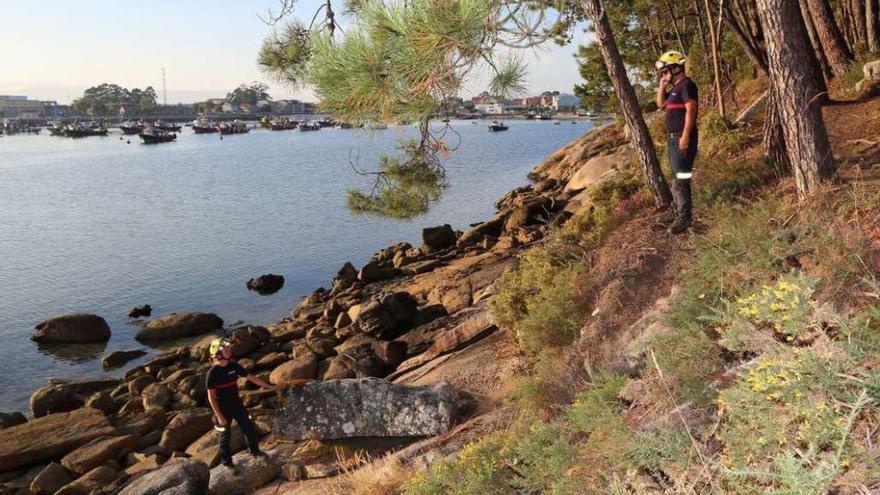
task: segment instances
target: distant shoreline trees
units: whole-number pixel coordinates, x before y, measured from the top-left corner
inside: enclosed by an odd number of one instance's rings
[[[99,117],[117,115],[121,108],[125,109],[125,113],[148,114],[152,112],[158,107],[156,91],[150,86],[142,90],[138,88],[128,89],[115,84],[103,83],[99,85],[91,87],[85,90],[83,96],[73,101],[72,107],[79,112]]]

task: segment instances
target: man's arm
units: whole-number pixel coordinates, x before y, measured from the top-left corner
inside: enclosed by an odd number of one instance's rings
[[[219,425],[224,427],[227,425],[227,421],[221,412],[218,405],[216,394],[216,389],[208,389],[208,400],[211,407],[217,420]]]
[[[691,99],[685,102],[686,112],[684,128],[679,143],[679,148],[684,154],[689,146],[689,139],[695,127],[698,113],[698,101]]]
[[[250,382],[262,388],[273,390],[279,390],[279,386],[274,386],[263,381],[252,374],[246,375],[246,379]]]
[[[659,83],[656,98],[656,102],[658,109],[662,109],[666,107],[667,94],[666,90],[667,86],[671,79],[670,73],[664,73],[661,77]]]

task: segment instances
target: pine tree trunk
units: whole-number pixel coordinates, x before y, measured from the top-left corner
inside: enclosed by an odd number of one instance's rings
[[[766,106],[766,117],[763,130],[763,144],[765,161],[773,167],[779,177],[790,175],[791,167],[786,152],[784,132],[780,116],[780,112],[777,100],[778,100],[772,85],[770,86]]]
[[[817,76],[817,87],[822,91],[827,91],[827,81],[832,77],[832,73],[823,49],[814,26],[813,20],[804,2],[799,2],[801,13],[801,19],[804,25],[811,45],[813,49],[812,55],[813,66],[818,69]]]
[[[720,55],[719,51],[720,39],[720,35],[715,28],[715,24],[712,15],[712,11],[709,0],[704,0],[708,22],[711,41],[711,46],[713,69],[714,82],[718,111],[723,119],[726,115],[723,96],[720,67]],[[723,0],[720,5],[719,19],[723,14]]]
[[[880,5],[877,0],[865,0],[865,11],[867,48],[871,53],[880,54]]]
[[[841,77],[846,75],[849,69],[849,65],[852,61],[852,56],[845,43],[839,27],[836,21],[828,0],[806,0],[817,35],[834,77]]]
[[[646,182],[653,195],[657,207],[665,207],[671,204],[672,199],[670,190],[661,169],[654,145],[640,107],[635,91],[629,81],[626,69],[621,58],[610,23],[600,0],[584,0],[583,6],[588,17],[593,21],[596,37],[603,56],[608,74],[612,82],[633,141]]]
[[[799,198],[803,199],[816,190],[820,182],[831,178],[833,174],[833,165],[830,145],[821,112],[821,108],[814,85],[815,75],[811,73],[814,67],[809,62],[811,50],[803,23],[799,21],[801,15],[797,0],[757,0],[759,15],[764,26],[771,80],[776,97],[775,101],[781,120],[786,152],[794,176]]]
[[[850,7],[851,12],[856,45],[860,47],[863,50],[867,48],[866,28],[865,9],[865,4],[864,0],[851,0]]]

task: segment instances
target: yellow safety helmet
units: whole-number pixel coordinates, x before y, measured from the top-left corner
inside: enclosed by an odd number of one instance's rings
[[[211,358],[214,359],[223,349],[231,346],[231,342],[225,338],[219,338],[213,340],[210,345],[209,352]]]
[[[655,63],[655,67],[657,70],[661,70],[665,69],[670,66],[675,65],[679,65],[683,67],[686,61],[686,57],[681,53],[677,51],[666,51]]]

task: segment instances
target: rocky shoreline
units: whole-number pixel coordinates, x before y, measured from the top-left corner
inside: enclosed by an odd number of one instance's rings
[[[468,392],[466,383],[443,383],[449,379],[438,372],[448,359],[499,333],[486,304],[492,295],[495,281],[507,270],[516,266],[519,253],[543,239],[550,229],[591,208],[587,193],[593,184],[615,176],[616,166],[628,160],[624,136],[616,125],[595,129],[547,159],[531,174],[535,184],[513,190],[496,202],[497,215],[460,233],[447,224],[423,229],[421,246],[398,242],[380,251],[359,268],[345,262],[327,288],[319,288],[303,299],[288,316],[271,325],[225,328],[218,316],[204,313],[178,313],[150,320],[137,332],[137,341],[156,341],[203,335],[195,344],[173,348],[127,371],[121,378],[80,381],[53,380],[30,397],[31,420],[19,413],[0,413],[0,494],[193,493],[243,493],[269,483],[332,476],[369,457],[400,449],[420,439],[441,434],[494,406]],[[233,473],[218,465],[217,433],[213,428],[204,385],[209,362],[207,352],[210,341],[225,330],[233,344],[233,354],[240,364],[268,382],[290,388],[286,395],[265,393],[240,382],[244,400],[263,436],[262,444],[270,458],[254,460],[242,452],[235,457],[239,466]],[[110,338],[94,315],[71,315],[66,322],[48,320],[38,330],[41,339],[59,339],[72,320],[79,330],[73,333],[95,339]],[[114,352],[103,359],[105,369],[115,368],[143,354],[135,350]],[[243,436],[235,430],[231,442],[237,452],[244,448]]]

